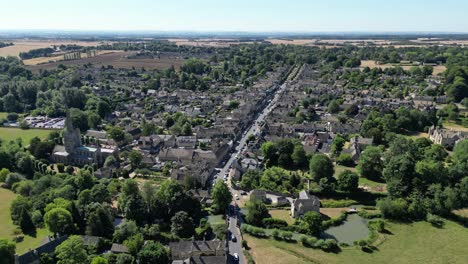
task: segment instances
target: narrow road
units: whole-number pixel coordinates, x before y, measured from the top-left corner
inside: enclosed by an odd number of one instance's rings
[[[233,152],[224,166],[215,177],[214,181],[223,180],[223,177],[229,173],[230,168],[234,161],[241,153],[247,143],[247,139],[249,135],[254,134],[261,131],[259,125],[264,121],[266,117],[276,105],[280,98],[282,93],[286,90],[287,84],[285,83],[278,88],[275,92],[275,94],[269,103],[264,108],[251,125],[242,135],[241,139],[234,143],[235,151]],[[242,221],[240,213],[236,210],[229,210],[228,216],[229,224],[228,230],[229,230],[228,244],[229,250],[228,263],[238,263],[243,264],[247,263],[242,250],[242,243],[239,229],[237,226],[237,221],[243,222]],[[237,192],[231,188],[231,179],[227,179],[229,188],[233,194]],[[238,254],[238,260],[235,260],[234,255]],[[235,235],[235,241],[232,240],[232,235]]]

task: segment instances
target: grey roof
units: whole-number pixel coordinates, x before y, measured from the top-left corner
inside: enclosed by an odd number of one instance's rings
[[[66,235],[59,238],[50,241],[40,246],[34,250],[32,250],[20,256],[17,256],[15,262],[17,264],[27,264],[32,263],[39,260],[41,255],[46,253],[49,254],[54,252],[57,246],[58,246],[69,237]]]
[[[127,253],[129,252],[127,247],[125,245],[121,244],[113,243],[111,248],[111,252],[116,253]]]

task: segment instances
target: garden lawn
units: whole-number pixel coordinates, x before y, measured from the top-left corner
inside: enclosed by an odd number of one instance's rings
[[[25,129],[4,127],[0,127],[0,139],[5,142],[6,142],[18,139],[16,138],[21,138],[24,145],[28,145],[31,139],[37,136],[38,137],[42,139],[44,139],[54,130],[38,129]]]
[[[16,195],[9,190],[0,187],[0,201],[1,199],[0,208],[0,239],[7,239],[11,240],[15,237],[13,233],[16,227],[12,222],[10,214],[10,206]],[[26,253],[29,249],[33,249],[39,246],[41,241],[45,236],[50,235],[49,231],[45,228],[37,229],[36,237],[25,235],[24,240],[16,244],[16,253],[21,254]]]
[[[274,209],[270,210],[269,209],[269,214],[270,214],[272,218],[280,219],[285,221],[290,225],[294,223],[294,219],[290,216],[290,210]]]
[[[386,235],[384,240],[373,253],[366,253],[354,247],[345,248],[339,253],[326,253],[322,251],[304,247],[299,243],[290,243],[268,239],[260,239],[247,235],[243,236],[251,248],[250,251],[256,263],[279,263],[277,264],[299,263],[384,263],[468,263],[468,230],[460,225],[450,221],[446,221],[444,228],[439,229],[432,226],[426,222],[420,222],[409,224],[388,223],[386,227],[391,233]]]

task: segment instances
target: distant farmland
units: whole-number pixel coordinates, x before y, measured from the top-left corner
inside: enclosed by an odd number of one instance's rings
[[[6,42],[11,42],[15,45],[2,48],[0,48],[0,57],[13,56],[18,57],[20,52],[26,52],[35,49],[51,47],[52,46],[69,45],[73,44],[87,47],[92,46],[97,46],[103,43],[102,42],[96,41],[89,41],[91,42],[83,41],[73,41],[51,40],[37,40],[33,41],[23,40],[9,40]]]
[[[161,59],[155,58],[126,58],[133,53],[131,52],[116,51],[99,55],[94,57],[81,59],[77,60],[61,61],[36,65],[30,65],[26,67],[34,72],[38,72],[40,70],[48,70],[55,69],[59,64],[68,65],[82,65],[90,63],[98,67],[111,65],[115,68],[122,68],[127,69],[136,68],[155,69],[161,70],[166,69],[173,65],[175,68],[179,68],[185,60],[182,58],[161,55]]]
[[[371,60],[362,60],[361,63],[360,67],[363,68],[368,67],[372,69],[373,68],[379,68],[383,69],[390,68],[397,66],[398,65],[388,64],[379,64],[375,62],[377,61]],[[446,69],[447,68],[443,65],[436,65],[438,66],[433,66],[433,75],[436,75],[445,71]],[[408,70],[415,66],[411,65],[401,65],[401,66],[404,70]]]

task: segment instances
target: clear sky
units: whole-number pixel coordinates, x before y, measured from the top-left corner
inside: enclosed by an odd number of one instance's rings
[[[155,30],[220,31],[278,31],[311,32],[346,32],[350,31],[369,32],[412,32],[416,31],[433,32],[468,32],[468,0],[280,0],[122,0],[0,0],[0,30],[47,29],[72,30]]]

